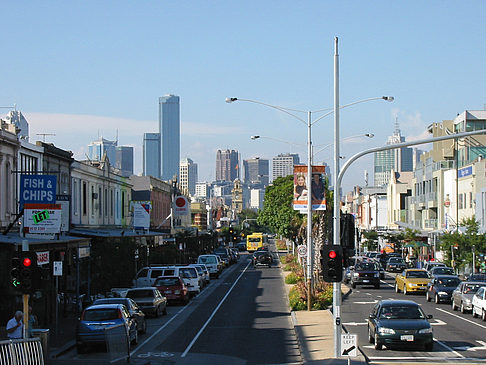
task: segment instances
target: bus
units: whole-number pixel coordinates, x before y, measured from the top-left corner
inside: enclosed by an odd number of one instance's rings
[[[264,247],[268,242],[268,240],[267,235],[263,233],[259,233],[255,232],[255,233],[247,235],[247,251],[251,253],[255,251],[260,248]]]

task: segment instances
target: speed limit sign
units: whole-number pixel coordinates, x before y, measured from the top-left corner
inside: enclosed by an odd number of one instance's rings
[[[307,255],[307,246],[305,245],[299,245],[297,250],[299,255],[299,256],[303,257]]]

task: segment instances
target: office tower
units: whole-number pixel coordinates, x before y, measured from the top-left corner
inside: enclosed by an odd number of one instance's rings
[[[207,182],[197,182],[195,186],[195,195],[196,197],[205,198],[209,198],[210,196],[210,184]]]
[[[171,95],[170,94],[159,98],[159,122],[160,144],[160,165],[161,180],[171,180],[175,175],[177,176],[179,171],[180,153],[180,100],[179,96]]]
[[[391,175],[391,171],[400,172],[413,171],[413,149],[408,147],[404,147],[402,148],[375,152],[374,157],[374,185],[377,186],[387,185]],[[405,141],[405,138],[401,136],[401,133],[399,127],[398,121],[396,118],[394,134],[388,138],[387,145],[397,144]]]
[[[244,171],[244,181],[246,185],[253,184],[260,184],[263,186],[267,186],[269,183],[269,160],[263,159],[258,157],[250,159],[243,161]]]
[[[15,110],[14,111],[10,111],[4,119],[7,123],[12,124],[14,124],[20,131],[18,132],[18,136],[22,139],[28,141],[29,139],[29,125],[23,114],[19,111]]]
[[[101,161],[105,153],[106,153],[111,165],[115,167],[116,161],[116,153],[117,141],[110,141],[101,137],[97,140],[92,142],[88,145],[88,158],[92,161]]]
[[[285,177],[289,175],[293,175],[293,171],[294,165],[300,164],[299,154],[294,154],[287,153],[283,154],[280,154],[272,159],[272,181],[279,177]]]
[[[129,177],[129,176],[133,175],[133,171],[134,151],[133,147],[129,146],[116,146],[116,160],[115,167],[121,171],[121,175],[125,177]]]
[[[196,192],[196,184],[198,176],[197,164],[193,162],[190,158],[186,158],[181,160],[180,164],[179,175],[179,186],[182,191],[188,191],[191,196],[194,196]]]
[[[263,209],[263,203],[265,194],[265,190],[263,189],[251,189],[250,208],[250,209],[257,210]]]
[[[144,133],[143,148],[143,176],[152,176],[158,178],[161,176],[160,170],[161,166],[160,161],[161,154],[160,143],[160,133]]]
[[[237,151],[227,149],[229,150],[218,150],[216,158],[216,181],[233,181],[239,177],[239,157]]]

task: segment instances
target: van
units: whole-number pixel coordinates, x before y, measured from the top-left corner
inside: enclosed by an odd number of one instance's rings
[[[156,278],[160,276],[179,276],[185,283],[191,296],[195,296],[200,292],[199,279],[198,273],[194,267],[184,266],[176,266],[168,265],[166,266],[158,266],[144,267],[138,272],[135,280],[134,281],[134,287],[140,287],[153,286]]]
[[[212,276],[216,278],[218,278],[222,269],[220,262],[219,264],[218,256],[216,255],[209,254],[207,255],[200,255],[198,258],[197,263],[200,264],[204,264],[207,268],[209,272],[210,276]]]

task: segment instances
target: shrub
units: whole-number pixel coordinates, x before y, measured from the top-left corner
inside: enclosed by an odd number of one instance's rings
[[[303,280],[303,277],[293,272],[290,273],[290,274],[286,276],[285,281],[286,284],[295,284],[298,282]]]
[[[293,286],[295,287],[292,287],[289,293],[289,303],[291,310],[297,311],[301,310],[305,310],[307,307],[307,303],[305,299],[306,298],[302,298],[298,289],[297,286]]]
[[[285,241],[283,240],[277,240],[276,243],[277,250],[287,250],[287,246]]]
[[[323,282],[317,282],[315,285],[315,295],[313,299],[313,306],[312,304],[313,309],[319,310],[323,309],[327,309],[329,305],[331,305],[333,301],[333,286],[327,283]]]

